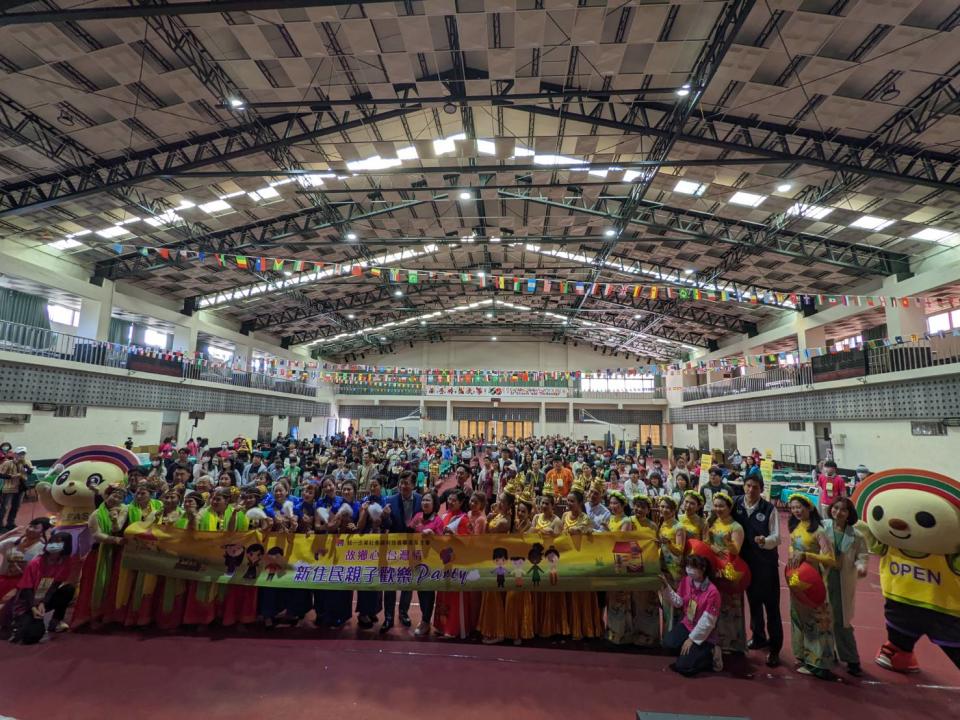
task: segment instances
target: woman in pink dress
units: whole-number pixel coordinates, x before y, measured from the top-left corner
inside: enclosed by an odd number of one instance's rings
[[[466,638],[475,628],[479,612],[479,593],[470,593],[447,591],[438,591],[436,597],[436,606],[434,616],[434,625],[444,638],[451,639],[457,637]],[[467,500],[466,493],[462,489],[456,488],[448,492],[446,499],[446,511],[441,514],[438,526],[443,534],[464,536],[470,534],[470,522],[464,510]],[[456,557],[452,553],[444,558],[444,566],[449,565]],[[431,530],[424,530],[424,534],[430,534]]]

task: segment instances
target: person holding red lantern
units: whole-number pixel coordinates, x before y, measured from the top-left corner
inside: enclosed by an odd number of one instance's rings
[[[728,493],[720,491],[713,493],[712,510],[706,532],[706,539],[717,558],[718,581],[722,600],[717,629],[719,639],[718,648],[724,652],[733,653],[745,653],[747,649],[743,595],[743,589],[739,587],[735,574],[734,562],[739,555],[744,542],[745,534],[743,527],[733,517],[734,502]],[[715,669],[720,670],[723,664],[715,650]],[[724,583],[720,580],[725,579],[731,582]]]
[[[822,523],[819,512],[807,496],[797,493],[790,496],[788,505],[791,516],[788,523],[791,538],[789,558],[785,572],[791,592],[791,637],[793,653],[799,665],[796,671],[822,679],[835,681],[839,679],[832,671],[835,661],[836,649],[833,627],[833,618],[829,599],[826,594],[822,575],[836,565],[833,546]]]

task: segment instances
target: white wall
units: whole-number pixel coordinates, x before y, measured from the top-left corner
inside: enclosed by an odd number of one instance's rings
[[[938,471],[955,478],[960,476],[956,463],[953,459],[960,448],[960,428],[947,428],[947,436],[912,436],[910,421],[877,421],[865,422],[835,421],[831,423],[835,459],[840,467],[853,468],[862,463],[874,471],[902,467],[912,467]],[[845,435],[843,446],[837,444],[837,434]]]
[[[33,412],[31,404],[0,403],[0,414],[30,414],[30,422],[20,426],[0,426],[0,440],[7,440],[15,446],[22,445],[27,446],[30,458],[39,459],[55,458],[74,448],[91,444],[103,444],[122,445],[127,437],[132,437],[136,446],[159,444],[163,412],[159,411],[88,407],[86,418],[55,418],[52,412]],[[143,434],[133,434],[131,422],[137,420],[146,428]]]
[[[181,412],[178,436],[178,443],[183,445],[191,436],[208,438],[211,446],[218,446],[221,441],[230,440],[239,436],[256,438],[259,421],[259,415],[237,415],[207,412],[204,419],[198,421],[197,429],[193,428],[193,420],[189,419],[187,412]]]

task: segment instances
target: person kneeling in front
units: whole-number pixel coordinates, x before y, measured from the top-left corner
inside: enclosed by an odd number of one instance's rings
[[[671,670],[688,677],[713,668],[713,653],[717,638],[716,626],[720,611],[721,598],[718,590],[712,581],[712,567],[708,559],[694,555],[687,558],[685,569],[686,573],[675,591],[670,584],[668,577],[660,576],[673,607],[682,608],[682,620],[674,625],[662,642],[664,648],[679,653],[678,659],[669,666]]]

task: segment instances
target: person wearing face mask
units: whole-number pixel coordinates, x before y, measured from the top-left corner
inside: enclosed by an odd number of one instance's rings
[[[845,496],[845,485],[844,478],[837,473],[837,464],[832,460],[828,460],[823,463],[823,472],[817,477],[817,484],[820,490],[820,513],[821,517],[829,517],[829,510],[831,505],[837,498]]]
[[[17,593],[13,601],[13,632],[10,638],[12,642],[33,643],[42,639],[45,631],[59,633],[71,629],[64,621],[66,611],[74,595],[78,566],[72,555],[72,539],[69,533],[60,531],[54,533],[46,544],[42,553],[28,563],[17,586]],[[46,613],[52,611],[52,617],[44,628],[43,620]]]
[[[12,533],[0,541],[0,603],[9,592],[16,589],[25,567],[31,561],[42,553],[47,533],[52,525],[48,517],[39,517],[30,521],[22,534]]]
[[[681,610],[681,619],[664,637],[662,643],[664,648],[679,653],[679,658],[668,667],[675,672],[690,677],[713,668],[714,648],[718,640],[717,629],[721,600],[720,593],[712,581],[712,567],[709,560],[692,554],[686,561],[685,574],[675,591],[668,576],[661,574],[661,581],[672,605]]]
[[[866,479],[867,476],[871,474],[871,472],[865,465],[861,464],[856,467],[855,473],[854,486],[858,485],[861,482]]]

